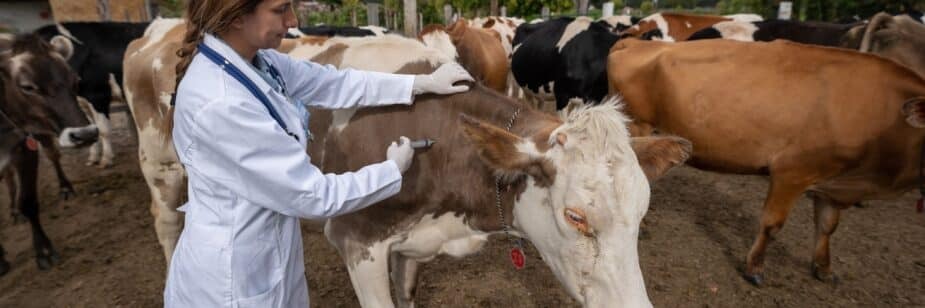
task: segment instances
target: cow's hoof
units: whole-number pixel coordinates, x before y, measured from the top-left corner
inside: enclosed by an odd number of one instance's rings
[[[17,225],[22,224],[28,221],[28,220],[23,214],[19,213],[12,213],[11,216],[13,223]]]
[[[812,267],[813,276],[818,280],[822,282],[831,284],[834,286],[838,286],[840,281],[839,277],[830,270],[823,270],[814,263],[813,262]]]
[[[54,265],[60,262],[60,258],[56,252],[51,251],[46,255],[36,257],[37,266],[41,270],[46,270],[50,268]]]
[[[100,163],[99,162],[98,168],[102,169],[106,169],[111,167],[113,166],[113,162],[110,160],[105,160]]]
[[[745,273],[747,274],[743,274],[743,276],[748,282],[757,287],[759,287],[764,283],[764,279],[762,274],[758,273],[759,274],[749,274]]]
[[[97,163],[99,162],[95,161],[90,160],[92,161],[87,161],[85,164],[85,166],[93,166],[99,164]]]
[[[6,261],[4,260],[0,260],[0,276],[2,276],[9,272],[9,271],[11,268],[10,264]]]
[[[59,197],[63,200],[68,200],[76,195],[75,191],[71,188],[62,188],[59,192]]]

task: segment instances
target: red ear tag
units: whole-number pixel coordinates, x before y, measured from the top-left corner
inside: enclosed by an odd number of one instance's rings
[[[522,249],[519,247],[515,247],[511,249],[510,254],[511,261],[514,267],[519,270],[524,268],[525,264],[525,256]]]
[[[923,200],[921,197],[917,202],[916,208],[916,212],[919,213],[923,213],[924,210],[925,212],[925,206],[923,206]]]
[[[26,148],[31,151],[37,151],[39,148],[39,144],[31,135],[26,137],[25,142]]]

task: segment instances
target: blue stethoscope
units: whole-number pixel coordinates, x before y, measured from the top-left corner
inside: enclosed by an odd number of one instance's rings
[[[282,119],[270,100],[263,92],[259,90],[258,86],[233,64],[213,49],[209,47],[204,43],[200,43],[197,50],[213,62],[221,67],[224,71],[237,80],[249,90],[267,109],[271,116],[286,133],[299,141],[299,137],[288,129],[287,125]],[[275,67],[267,63],[271,77],[277,81],[281,85],[283,94],[286,95],[286,86],[284,81]]]

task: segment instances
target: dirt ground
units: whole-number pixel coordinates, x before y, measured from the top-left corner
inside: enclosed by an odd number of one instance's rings
[[[653,185],[653,195],[639,252],[649,297],[658,307],[925,307],[925,215],[914,213],[915,194],[910,193],[897,200],[868,202],[865,207],[845,211],[832,243],[833,267],[842,279],[837,286],[812,279],[809,266],[813,244],[812,205],[806,198],[801,199],[783,230],[767,251],[766,285],[757,289],[741,279],[740,268],[757,229],[757,219],[768,184],[764,177],[719,175],[686,167],[677,169]],[[156,239],[149,210],[149,193],[138,166],[134,141],[126,128],[124,113],[113,116],[117,154],[114,167],[102,170],[84,165],[86,150],[65,151],[64,165],[79,195],[67,201],[57,198],[57,183],[47,161],[43,161],[40,189],[42,218],[46,231],[61,256],[61,262],[48,271],[39,271],[36,266],[28,223],[12,224],[5,188],[0,189],[0,239],[14,268],[0,279],[0,307],[161,307],[165,268],[163,253]],[[532,248],[527,248],[527,268],[516,271],[507,260],[507,241],[498,237],[481,252],[466,259],[439,258],[423,267],[417,298],[420,307],[577,307]],[[318,224],[303,223],[311,302],[316,307],[358,307],[345,267],[334,249],[324,239]]]

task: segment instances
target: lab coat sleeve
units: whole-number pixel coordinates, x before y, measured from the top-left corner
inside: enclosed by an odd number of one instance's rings
[[[291,96],[305,102],[308,106],[327,109],[338,109],[399,104],[409,104],[413,102],[412,88],[414,80],[414,75],[393,74],[349,69],[339,70],[332,65],[323,65],[305,60],[298,60],[272,50],[267,50],[266,55],[278,69],[286,82],[288,91]]]
[[[390,160],[364,167],[356,171],[342,174],[324,174],[310,162],[310,158],[300,144],[282,130],[259,102],[245,100],[241,102],[214,102],[202,109],[197,116],[198,152],[196,165],[212,165],[196,171],[208,170],[207,177],[219,181],[251,203],[291,216],[314,219],[331,217],[355,211],[397,194],[401,187],[401,173],[396,163]]]

